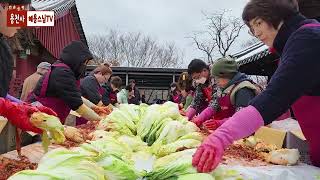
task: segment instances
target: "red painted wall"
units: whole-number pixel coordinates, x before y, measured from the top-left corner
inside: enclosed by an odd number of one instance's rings
[[[22,79],[24,80],[26,78],[30,75],[33,74],[36,70],[37,66],[41,61],[40,57],[29,55],[27,59],[23,59],[17,58],[16,63],[16,75]]]
[[[13,96],[19,98],[22,88],[24,79],[25,79],[36,71],[36,69],[37,65],[41,62],[41,58],[37,56],[35,56],[29,55],[27,59],[20,59],[18,56],[16,60],[16,65],[13,77],[12,78],[10,85],[10,89],[9,93]]]

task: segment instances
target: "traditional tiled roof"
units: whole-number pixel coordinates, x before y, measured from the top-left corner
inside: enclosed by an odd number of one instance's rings
[[[55,13],[56,18],[59,18],[63,16],[67,13],[68,13],[71,8],[75,5],[75,0],[32,0],[32,4],[31,2],[32,7],[36,9],[37,10],[41,10],[54,11]]]
[[[259,42],[231,56],[235,58],[239,65],[242,65],[253,62],[262,58],[270,54],[269,50],[267,46],[260,42]]]
[[[72,41],[77,41],[81,40],[83,43],[87,44],[86,38],[84,33],[77,9],[75,0],[32,0],[31,5],[35,10],[51,11],[55,11],[55,23],[54,27],[43,27],[35,28],[34,33],[41,43],[55,58],[59,58],[61,50],[68,44]]]

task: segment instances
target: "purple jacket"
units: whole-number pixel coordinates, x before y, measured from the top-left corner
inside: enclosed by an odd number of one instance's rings
[[[297,15],[284,22],[277,35],[274,42],[274,47],[281,57],[281,60],[277,69],[270,81],[265,91],[253,99],[250,104],[258,110],[262,116],[266,124],[270,123],[285,112],[293,104],[301,97],[305,95],[314,96],[320,96],[320,60],[319,56],[320,48],[320,27],[307,27],[301,28],[304,24],[319,23],[314,20],[307,19],[301,15]]]

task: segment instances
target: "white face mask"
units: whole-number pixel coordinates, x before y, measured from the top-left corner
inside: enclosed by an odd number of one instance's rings
[[[171,87],[171,91],[174,91],[176,88],[177,87]]]
[[[207,79],[205,77],[201,77],[201,78],[196,80],[196,83],[199,84],[204,84],[205,83]]]

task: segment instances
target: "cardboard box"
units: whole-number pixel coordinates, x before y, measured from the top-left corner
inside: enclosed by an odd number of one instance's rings
[[[0,134],[0,140],[1,144],[0,149],[0,154],[5,153],[9,151],[14,150],[16,146],[15,139],[16,139],[15,132],[15,127],[9,123],[7,123]]]
[[[287,131],[286,138],[284,144],[285,149],[286,148],[293,149],[299,149],[300,154],[301,156],[300,161],[305,162],[303,163],[311,164],[309,153],[309,147],[308,143],[303,135],[302,131],[298,132],[292,131],[288,132]]]
[[[0,143],[1,141],[0,150],[0,154],[7,153],[5,152],[11,151],[16,149],[16,127],[15,127],[10,123],[6,123],[3,129],[0,133]],[[29,145],[35,141],[37,137],[31,135],[26,132],[22,132],[21,137],[21,146]]]
[[[265,127],[261,127],[255,134],[255,137],[260,139],[264,142],[268,144],[273,144],[277,146],[277,148],[282,148],[283,146],[286,135],[286,131],[284,131],[267,127],[263,126]]]
[[[270,125],[270,127],[262,127],[255,133],[255,137],[259,138],[260,139],[269,144],[273,144],[277,146],[279,148],[298,149],[300,153],[301,157],[300,159],[302,162],[310,164],[309,151],[309,146],[296,120],[288,119],[289,120],[285,120],[282,122],[274,122],[277,124],[274,126]]]

